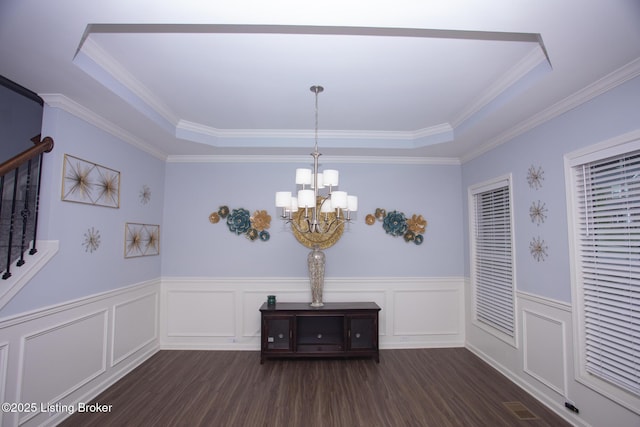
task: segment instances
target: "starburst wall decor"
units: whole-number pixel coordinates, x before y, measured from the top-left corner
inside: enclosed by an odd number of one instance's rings
[[[159,255],[159,225],[132,223],[125,223],[125,258],[129,258],[145,256]]]
[[[544,240],[539,237],[534,237],[531,241],[529,246],[531,254],[536,261],[540,262],[546,260],[548,248]]]
[[[544,172],[541,166],[537,168],[532,165],[528,170],[527,181],[531,189],[536,189],[536,190],[542,187],[542,182],[544,179]]]
[[[139,196],[140,202],[144,205],[146,205],[151,199],[151,190],[145,183],[140,191]]]
[[[82,203],[103,206],[115,208],[119,208],[120,198],[120,172],[67,154],[65,153],[63,167],[62,200],[65,201]]]
[[[545,203],[538,200],[537,202],[533,202],[529,210],[530,216],[532,222],[539,226],[541,224],[546,220],[547,214],[547,209]]]
[[[99,248],[100,244],[100,235],[99,231],[92,227],[84,234],[84,239],[81,245],[85,248],[85,252],[92,253]]]

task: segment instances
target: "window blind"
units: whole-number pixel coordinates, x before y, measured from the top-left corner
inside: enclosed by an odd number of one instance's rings
[[[509,336],[514,338],[514,312],[511,219],[510,193],[508,185],[479,193],[474,195],[475,205],[475,266],[476,316],[477,320],[499,330]]]
[[[615,384],[640,396],[640,150],[573,167],[577,206],[579,241],[580,279],[584,346],[585,368],[590,373]]]

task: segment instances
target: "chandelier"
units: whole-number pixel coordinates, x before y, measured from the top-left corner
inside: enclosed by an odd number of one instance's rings
[[[357,197],[336,189],[339,183],[339,171],[332,169],[327,169],[322,172],[319,171],[319,158],[321,154],[318,150],[318,94],[324,91],[323,86],[314,85],[310,89],[315,95],[315,138],[314,151],[310,154],[313,158],[313,169],[301,168],[296,169],[295,182],[297,189],[296,197],[287,191],[276,192],[275,199],[276,207],[281,209],[280,218],[291,225],[293,233],[300,243],[310,248],[318,248],[323,249],[334,245],[343,233],[344,224],[351,221],[351,214],[357,211]]]

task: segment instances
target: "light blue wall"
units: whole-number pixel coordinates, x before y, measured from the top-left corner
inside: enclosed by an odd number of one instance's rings
[[[274,203],[274,192],[294,190],[295,168],[309,165],[288,163],[236,164],[206,163],[169,163],[167,167],[162,276],[185,276],[254,277],[258,276],[303,277],[307,275],[306,259],[309,249],[300,244],[278,219]],[[340,188],[359,196],[359,211],[356,218],[336,245],[325,250],[327,260],[326,277],[381,276],[421,277],[426,276],[459,276],[463,275],[462,220],[462,204],[459,196],[461,182],[460,165],[413,165],[335,164],[326,161],[324,167],[340,170]],[[266,209],[272,217],[271,238],[268,242],[250,241],[231,233],[223,221],[212,225],[207,217],[222,205],[228,205],[231,209],[243,207],[251,211]],[[387,235],[379,222],[369,227],[364,220],[367,213],[374,213],[377,207],[404,212],[408,216],[421,213],[428,222],[424,244],[417,246]]]
[[[640,78],[636,78],[570,111],[463,165],[462,178],[464,204],[465,274],[469,274],[467,189],[471,185],[508,173],[513,174],[513,188],[515,223],[517,288],[522,291],[561,301],[570,302],[571,296],[564,166],[564,154],[640,128]],[[529,244],[532,238],[540,236],[548,245],[548,259],[539,263],[530,255]],[[532,203],[539,200],[544,202],[548,210],[546,222],[539,226],[533,224],[529,215],[529,209]],[[527,172],[532,165],[544,169],[544,180],[539,190],[530,189],[527,180]]]
[[[55,145],[54,150],[46,155],[43,171],[38,240],[59,240],[59,252],[0,312],[1,317],[103,292],[159,277],[161,260],[160,256],[124,259],[124,230],[126,222],[161,224],[164,199],[164,162],[59,109],[45,107],[42,135],[54,137]],[[63,159],[65,153],[121,172],[120,209],[61,201],[61,191]],[[99,231],[101,244],[94,253],[86,252],[83,246],[84,235],[91,226]],[[152,191],[151,201],[145,205],[140,202],[139,193],[145,183]]]
[[[155,158],[61,110],[45,107],[42,134],[54,137],[56,145],[44,166],[39,239],[60,241],[59,253],[0,313],[3,317],[165,276],[266,277],[305,277],[307,250],[279,223],[273,203],[275,190],[293,190],[294,168],[306,166],[290,163],[167,163]],[[570,301],[569,265],[563,159],[564,153],[640,128],[640,78],[636,78],[461,166],[441,165],[325,164],[341,171],[341,187],[359,196],[360,208],[355,221],[337,244],[327,250],[327,277],[439,277],[469,275],[467,193],[469,185],[511,172],[514,179],[517,289],[561,301]],[[67,153],[121,171],[121,208],[115,209],[60,201],[63,155]],[[207,216],[222,204],[254,210],[265,209],[273,216],[270,242],[250,242],[229,232],[224,223],[210,224]],[[363,218],[378,207],[423,215],[429,222],[422,247],[386,235],[379,222],[368,227]],[[123,258],[125,222],[161,224],[161,256],[128,259]],[[529,241],[537,235],[546,240],[550,254],[544,262],[536,262],[529,253]],[[537,199],[547,204],[549,218],[539,227],[530,222],[529,206]],[[84,233],[93,226],[100,231],[101,245],[95,253],[87,253],[82,246]],[[543,188],[530,190],[525,177],[531,165],[544,168]],[[142,205],[138,194],[145,183],[152,189],[151,203]]]

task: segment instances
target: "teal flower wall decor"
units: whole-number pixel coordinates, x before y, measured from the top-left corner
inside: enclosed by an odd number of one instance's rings
[[[423,235],[426,229],[427,222],[422,215],[418,215],[414,214],[409,220],[404,213],[396,211],[387,212],[385,209],[377,208],[375,214],[368,214],[365,218],[365,222],[369,225],[373,225],[376,220],[381,221],[384,230],[388,234],[394,237],[402,236],[406,242],[412,242],[417,245],[423,244],[424,239]]]
[[[271,217],[266,210],[261,210],[255,211],[252,216],[247,209],[241,208],[231,210],[226,206],[220,206],[217,212],[214,212],[209,215],[209,221],[214,224],[218,223],[221,218],[226,220],[227,226],[231,232],[237,235],[243,235],[252,241],[256,240],[269,241],[270,234],[267,230],[270,226]]]
[[[387,213],[383,220],[383,228],[387,234],[397,237],[402,235],[406,232],[408,227],[406,219],[404,213],[394,211]]]
[[[251,225],[250,218],[250,214],[248,210],[241,208],[237,209],[233,209],[230,215],[227,216],[227,225],[230,231],[231,231],[238,235],[246,233],[250,229]]]

